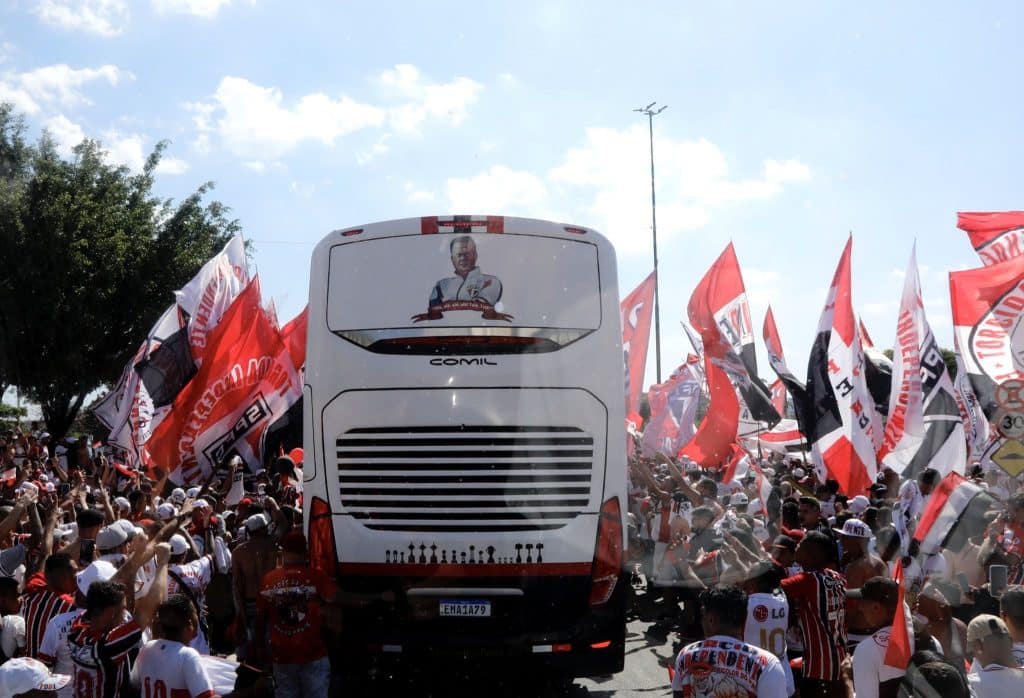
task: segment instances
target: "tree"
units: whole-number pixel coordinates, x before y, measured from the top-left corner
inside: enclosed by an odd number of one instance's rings
[[[956,354],[955,351],[945,348],[940,348],[939,351],[948,369],[951,379],[955,379],[957,372]],[[885,356],[892,360],[894,355],[894,349],[887,349],[883,351]]]
[[[213,183],[206,183],[179,204],[153,196],[154,173],[167,143],[157,144],[140,174],[106,162],[100,142],[84,140],[69,159],[62,158],[46,132],[35,145],[26,144],[24,122],[10,106],[0,105],[0,264],[5,271],[0,276],[0,378],[19,387],[26,396],[40,404],[49,431],[56,437],[65,435],[90,392],[117,379],[124,365],[157,318],[173,300],[172,292],[186,283],[240,226],[227,217],[228,209],[217,201],[202,204]]]

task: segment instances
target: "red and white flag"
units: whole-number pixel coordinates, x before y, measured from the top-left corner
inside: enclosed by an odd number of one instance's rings
[[[255,278],[236,299],[207,339],[207,359],[184,391],[176,399],[170,415],[157,427],[148,445],[153,461],[173,471],[175,481],[187,483],[202,481],[216,465],[233,453],[237,453],[251,469],[259,468],[263,434],[267,427],[283,415],[301,394],[299,377],[277,329],[273,327],[260,305],[259,281]]]
[[[783,419],[770,431],[761,432],[758,438],[761,448],[777,453],[784,454],[798,453],[806,450],[806,442],[803,435],[799,429],[797,421],[793,419]]]
[[[946,547],[957,553],[962,546],[964,538],[984,529],[984,515],[995,500],[980,487],[956,472],[947,474],[929,497],[912,537],[919,542],[922,553],[933,554]]]
[[[975,393],[966,369],[959,345],[959,341],[954,333],[954,344],[956,356],[957,370],[956,377],[954,381],[954,393],[960,413],[966,438],[967,456],[968,463],[979,460],[985,452],[988,443],[990,439],[990,424]]]
[[[994,265],[1024,254],[1024,211],[1007,211],[1005,212],[958,212],[958,227],[968,233],[971,243],[985,266]]]
[[[781,417],[772,405],[770,391],[758,375],[752,321],[742,276],[732,243],[730,243],[697,285],[688,303],[688,316],[691,324],[702,336],[706,365],[713,363],[729,374],[754,420],[767,423],[769,428],[775,425]]]
[[[880,463],[909,479],[914,478],[925,468],[934,468],[944,475],[953,471],[965,473],[967,454],[963,425],[948,369],[926,318],[917,267],[915,246],[908,266],[897,322],[897,343],[893,359],[892,389],[883,441],[878,457]]]
[[[884,664],[893,667],[903,670],[907,668],[912,654],[910,636],[912,625],[909,609],[905,602],[905,588],[903,567],[901,563],[897,563],[894,578],[898,586],[898,597],[897,606],[891,623],[889,641],[884,658]]]
[[[703,467],[720,467],[730,455],[732,444],[735,440],[738,428],[740,407],[735,389],[728,375],[713,362],[705,361],[705,376],[710,399],[708,410],[693,437],[679,452],[678,456],[686,456]]]
[[[991,421],[997,414],[996,387],[1008,380],[1024,378],[1024,264],[1024,256],[1015,256],[1003,262],[972,270],[953,272],[949,274],[954,331],[965,369],[981,407]]]
[[[203,363],[208,334],[216,325],[235,299],[249,282],[243,241],[240,235],[234,235],[218,254],[206,262],[196,275],[183,287],[175,292],[176,302],[187,319],[188,341],[192,357],[197,367]]]
[[[622,342],[625,374],[626,416],[638,415],[646,365],[654,305],[655,273],[651,272],[620,304],[620,309],[623,337]]]
[[[750,466],[751,471],[755,473],[755,484],[761,509],[761,514],[768,517],[768,501],[772,491],[772,484],[769,478],[766,477],[760,467],[755,463],[751,461]]]
[[[285,325],[281,330],[281,336],[290,355],[294,366],[298,369],[304,368],[305,362],[308,325],[308,305],[303,311]]]
[[[864,356],[852,308],[850,259],[852,247],[852,235],[845,246],[833,279],[819,323],[818,333],[809,358],[807,387],[809,400],[808,423],[804,424],[819,477],[827,473],[839,483],[840,491],[851,497],[864,492],[875,480],[877,473],[874,439],[881,429],[873,400],[868,389],[864,369]]]
[[[778,379],[769,386],[771,393],[771,398],[773,406],[780,415],[785,415],[787,402],[787,393],[785,385],[781,379]]]
[[[668,380],[661,384],[652,385],[648,393],[648,401],[650,408],[650,417],[640,443],[642,454],[646,457],[653,457],[659,453],[672,457],[693,437],[695,428],[695,417],[701,394],[701,381],[691,364],[685,363],[678,368]]]
[[[738,444],[732,444],[732,452],[729,459],[725,464],[722,476],[722,482],[730,482],[745,477],[749,471],[751,466],[751,459],[749,454],[743,447]]]

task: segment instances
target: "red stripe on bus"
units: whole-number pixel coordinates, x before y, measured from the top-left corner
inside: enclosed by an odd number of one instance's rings
[[[487,216],[487,233],[493,233],[500,234],[504,232],[504,216]]]
[[[591,562],[581,563],[481,564],[434,564],[340,563],[340,573],[344,575],[365,576],[439,577],[502,577],[535,576],[589,576],[591,572]]]
[[[421,217],[421,234],[438,234],[438,217],[433,216],[431,217]]]

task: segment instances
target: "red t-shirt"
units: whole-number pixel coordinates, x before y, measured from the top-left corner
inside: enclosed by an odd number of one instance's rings
[[[327,648],[321,634],[322,602],[329,600],[338,592],[334,582],[318,570],[297,566],[285,566],[268,572],[263,578],[257,600],[257,611],[268,620],[271,656],[274,663],[287,664],[305,664],[322,658],[327,655]]]

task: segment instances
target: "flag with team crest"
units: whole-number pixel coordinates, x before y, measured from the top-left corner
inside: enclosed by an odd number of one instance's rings
[[[664,383],[651,386],[647,396],[650,409],[650,417],[640,443],[642,456],[653,457],[659,453],[674,457],[681,447],[691,440],[695,431],[695,417],[701,394],[701,381],[691,363],[684,363]]]
[[[847,241],[830,287],[808,363],[807,391],[809,400],[808,423],[804,425],[819,477],[829,476],[839,483],[841,491],[850,496],[862,493],[875,481],[877,470],[874,439],[881,436],[879,420],[866,382],[864,366],[865,359],[852,306],[850,261],[852,246],[852,235]]]
[[[967,233],[971,243],[985,266],[990,266],[1024,254],[1024,211],[1007,211],[1005,212],[959,212],[957,226]]]
[[[655,282],[655,275],[652,271],[620,304],[623,337],[622,342],[625,374],[626,416],[633,422],[637,421],[647,357],[653,313]]]

